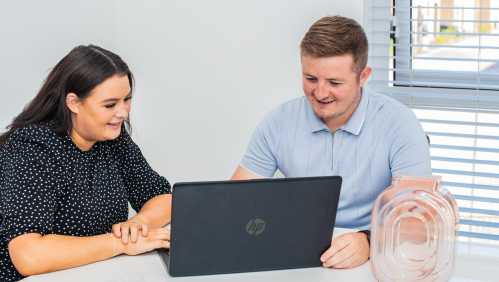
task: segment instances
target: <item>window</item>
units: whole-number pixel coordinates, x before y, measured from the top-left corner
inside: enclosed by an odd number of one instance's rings
[[[458,202],[461,214],[460,239],[474,242],[499,243],[499,0],[371,0],[368,38],[370,42],[370,62],[373,72],[367,87],[376,92],[390,96],[413,109],[431,141],[430,150],[434,174],[442,175],[444,184],[453,194]]]

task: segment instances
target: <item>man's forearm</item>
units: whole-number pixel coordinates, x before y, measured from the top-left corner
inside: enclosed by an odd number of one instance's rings
[[[171,221],[172,194],[163,194],[155,197],[146,202],[138,214],[128,220],[129,221],[139,221],[145,223],[149,229],[154,229],[163,227]]]

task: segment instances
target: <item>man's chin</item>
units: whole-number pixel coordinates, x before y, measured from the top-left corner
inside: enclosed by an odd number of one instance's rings
[[[314,109],[314,114],[315,112],[316,116],[322,119],[326,119],[331,118],[336,116],[336,113],[334,112],[332,112],[318,111]]]

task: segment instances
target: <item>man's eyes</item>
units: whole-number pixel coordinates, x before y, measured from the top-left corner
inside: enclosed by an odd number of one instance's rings
[[[317,78],[306,77],[307,80],[311,82],[316,82],[317,80]],[[334,86],[337,86],[341,84],[342,83],[338,83],[336,82],[330,81],[330,84]]]

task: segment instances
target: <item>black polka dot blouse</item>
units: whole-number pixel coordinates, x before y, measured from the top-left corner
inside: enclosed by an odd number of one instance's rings
[[[128,220],[128,200],[135,211],[139,212],[142,206],[150,199],[158,195],[171,193],[170,183],[151,169],[137,145],[126,135],[120,136],[121,142],[113,141],[96,142],[89,151],[82,151],[68,138],[61,138],[48,128],[34,125],[17,130],[12,134],[9,140],[0,151],[0,281],[17,281],[23,278],[11,262],[8,251],[8,244],[13,238],[28,233],[69,235],[74,236],[92,236],[110,232],[112,225]]]

